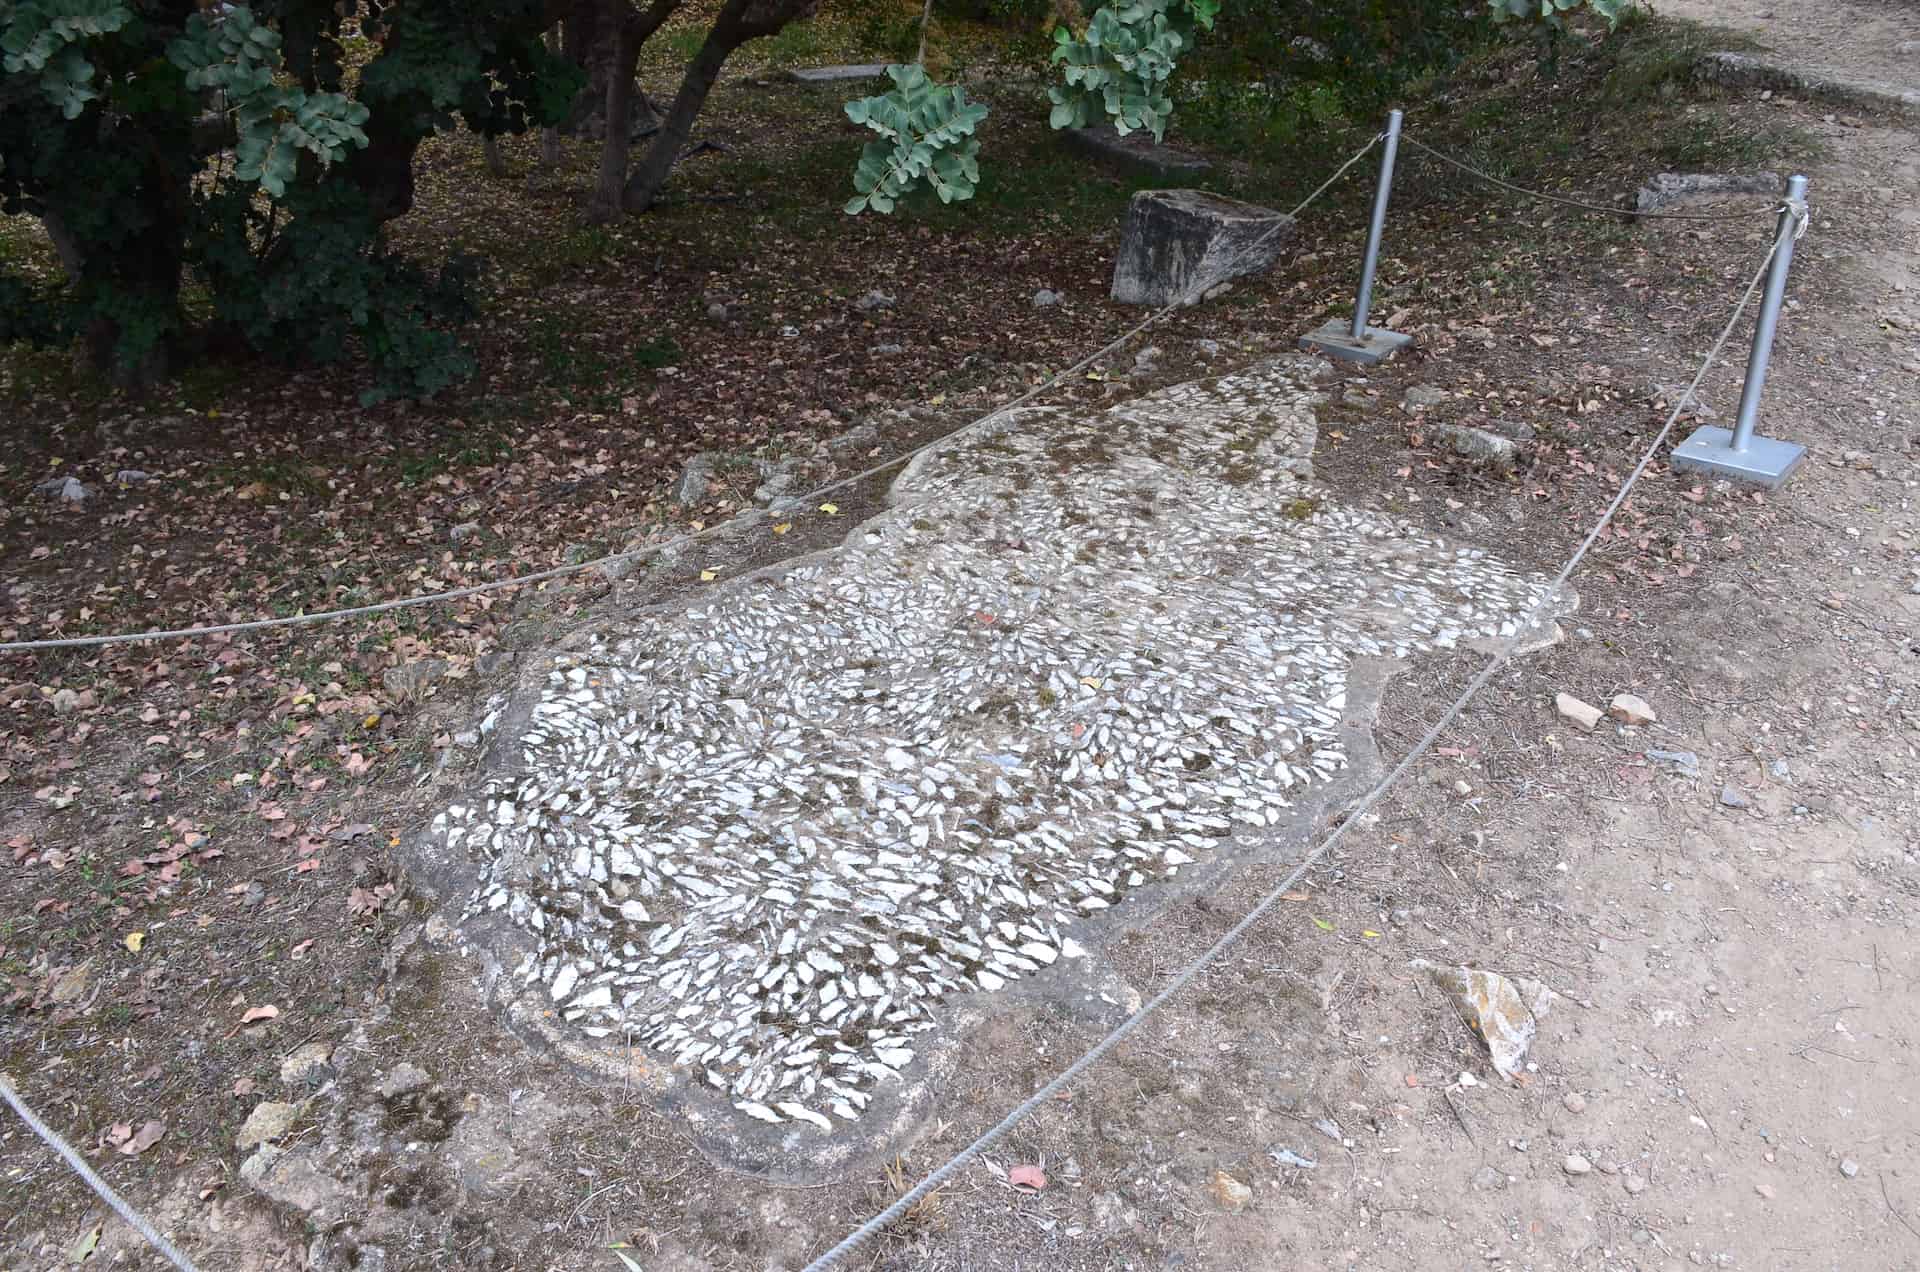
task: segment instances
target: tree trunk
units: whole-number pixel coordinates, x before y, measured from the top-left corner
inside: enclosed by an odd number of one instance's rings
[[[716,23],[686,72],[662,126],[624,190],[623,203],[628,212],[642,212],[650,208],[667,181],[725,61],[740,41],[723,41],[720,23]]]
[[[591,223],[605,223],[615,218],[621,210],[630,141],[628,126],[634,77],[640,45],[626,24],[622,21],[608,75],[605,112],[606,122],[596,189],[588,207],[587,220]]]
[[[634,79],[641,47],[678,8],[682,0],[657,0],[641,14],[622,13],[606,76],[605,125],[597,187],[589,207],[588,221],[599,224],[614,218],[621,209],[632,137],[629,126],[634,94]],[[651,105],[641,93],[641,100],[652,114]]]
[[[58,214],[49,209],[42,217],[42,224],[54,246],[69,282],[76,285],[81,281],[84,264],[84,258],[77,241]]]
[[[914,63],[924,69],[930,22],[933,14],[933,0],[925,0],[920,21],[919,43]]]
[[[639,212],[650,208],[669,177],[725,61],[733,51],[751,39],[774,34],[794,20],[814,13],[819,0],[727,0],[688,69],[660,130],[639,167],[625,186],[624,205],[628,211]]]
[[[147,392],[168,376],[182,327],[179,306],[185,235],[176,202],[157,198],[147,204],[151,220],[137,233],[118,246],[112,254],[79,258],[76,281],[83,290],[95,289],[120,297],[129,310],[138,315],[142,325],[158,324],[159,330],[143,348],[127,349],[122,344],[128,333],[125,323],[116,317],[98,316],[81,332],[83,356],[90,369],[106,376],[116,387],[136,395]],[[187,191],[183,182],[178,194],[183,202]],[[165,180],[168,174],[157,171],[155,178]]]
[[[501,151],[498,138],[490,134],[482,137],[483,156],[487,170],[490,176],[498,178],[508,175],[508,168]]]
[[[793,21],[814,15],[820,0],[728,0],[715,19],[702,46],[690,64],[655,141],[625,188],[624,206],[630,211],[644,211],[653,204],[671,173],[689,137],[692,128],[728,56],[740,46],[753,39],[775,34]]]

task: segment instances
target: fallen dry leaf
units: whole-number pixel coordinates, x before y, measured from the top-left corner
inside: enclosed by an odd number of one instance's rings
[[[241,1021],[241,1025],[249,1025],[259,1022],[274,1020],[280,1014],[277,1006],[269,1005],[262,1005],[249,1008],[243,1015]]]
[[[136,1156],[153,1146],[164,1135],[166,1128],[164,1123],[156,1120],[148,1120],[140,1129],[124,1142],[118,1145],[118,1151],[123,1155]]]
[[[1035,1165],[1018,1165],[1010,1168],[1007,1173],[1008,1184],[1037,1191],[1046,1187],[1047,1178],[1043,1170]]]

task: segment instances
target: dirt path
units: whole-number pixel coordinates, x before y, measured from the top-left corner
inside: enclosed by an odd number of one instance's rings
[[[1443,1011],[1393,1027],[1368,1013],[1369,1046],[1349,1046],[1347,1083],[1324,1107],[1349,1111],[1339,1147],[1302,1125],[1286,1127],[1289,1146],[1321,1158],[1318,1171],[1273,1173],[1267,1202],[1246,1215],[1213,1218],[1196,1266],[1261,1267],[1263,1246],[1309,1267],[1920,1268],[1920,952],[1914,936],[1920,885],[1920,521],[1913,501],[1920,469],[1920,164],[1909,128],[1826,114],[1828,161],[1811,172],[1816,208],[1766,403],[1762,432],[1812,443],[1816,455],[1782,499],[1785,521],[1754,548],[1753,566],[1717,577],[1684,613],[1650,603],[1652,631],[1576,644],[1483,720],[1489,751],[1518,750],[1464,780],[1506,787],[1474,811],[1428,796],[1404,847],[1382,842],[1346,875],[1416,881],[1444,866],[1439,897],[1409,917],[1430,957],[1518,967],[1556,983],[1571,1000],[1543,1024],[1535,1072],[1522,1087],[1464,1086],[1434,1064]],[[1914,87],[1920,78],[1920,17],[1902,6],[1732,2],[1662,4],[1663,13],[1746,27],[1807,72]],[[1542,696],[1555,688],[1598,700],[1626,688],[1657,704],[1658,725],[1584,734],[1553,721]],[[1643,757],[1648,748],[1698,755],[1698,777]],[[1402,998],[1415,987],[1385,959],[1373,984]]]
[[[1661,15],[1736,30],[1757,40],[1769,54],[1767,59],[1822,78],[1909,89],[1920,85],[1920,11],[1896,0],[1841,0],[1820,6],[1785,0],[1664,0],[1655,7]]]

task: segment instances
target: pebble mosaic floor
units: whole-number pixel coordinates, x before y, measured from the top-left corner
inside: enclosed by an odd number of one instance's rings
[[[536,944],[516,973],[584,1036],[645,1044],[721,1092],[746,1117],[829,1129],[860,1118],[878,1085],[906,1069],[948,995],[990,992],[1075,957],[1104,912],[1217,852],[1227,836],[1270,831],[1305,792],[1346,767],[1340,736],[1351,663],[1514,634],[1545,589],[1480,550],[1449,545],[1383,515],[1337,506],[1312,482],[1313,394],[1304,364],[1285,359],[1215,381],[1183,385],[1100,412],[1031,411],[927,453],[895,484],[892,508],[840,549],[637,620],[630,636],[558,658],[521,735],[494,740],[517,754],[514,772],[436,818],[431,832],[474,859],[481,878],[467,915],[503,910]]]

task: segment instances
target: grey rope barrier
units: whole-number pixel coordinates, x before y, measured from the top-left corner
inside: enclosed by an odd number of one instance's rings
[[[620,562],[642,562],[669,551],[715,537],[744,525],[745,517],[736,516],[706,529],[682,534],[664,542],[511,578],[365,605],[282,617],[183,628],[0,642],[0,653],[98,647],[160,640],[204,638],[210,636],[317,624],[424,606],[555,580]],[[803,497],[810,503],[907,463],[929,450],[960,438],[1029,403],[1095,363],[1178,310],[1196,301],[1211,282],[1202,281],[1183,295],[1141,320],[1105,345],[1013,399],[949,433],[857,472],[829,483]],[[1383,135],[1375,135],[1289,213],[1289,220],[1305,209],[1381,142]],[[1253,256],[1286,222],[1282,220],[1233,259],[1233,265]]]
[[[1702,222],[1729,222],[1746,220],[1755,215],[1776,213],[1782,205],[1779,201],[1733,213],[1718,214],[1661,212],[1640,212],[1630,208],[1598,204],[1519,186],[1458,160],[1410,136],[1402,138],[1407,145],[1467,174],[1513,193],[1586,211],[1625,216],[1643,220],[1676,220]]]
[[[168,1240],[142,1215],[122,1199],[58,1133],[54,1131],[27,1106],[5,1073],[0,1073],[0,1096],[32,1131],[59,1155],[86,1184],[157,1251],[182,1272],[198,1272],[194,1264]]]
[[[1419,741],[1263,899],[1128,1018],[989,1129],[881,1211],[807,1265],[803,1272],[822,1272],[861,1249],[968,1162],[991,1147],[1115,1048],[1245,935],[1438,741],[1468,703],[1512,657],[1521,639],[1518,633],[1507,640]],[[1602,514],[1528,614],[1519,631],[1526,632],[1543,605],[1557,596],[1624,504],[1641,476],[1657,457],[1684,410],[1727,343],[1780,248],[1776,242],[1753,275],[1716,340],[1662,426]]]

